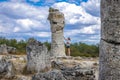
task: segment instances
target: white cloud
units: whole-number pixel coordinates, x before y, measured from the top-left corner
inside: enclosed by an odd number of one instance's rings
[[[48,12],[48,7],[36,7],[29,5],[25,3],[21,3],[7,2],[2,2],[4,3],[0,3],[0,15],[1,13],[0,17],[0,21],[1,27],[6,27],[6,29],[2,29],[2,33],[3,31],[8,32],[23,32],[27,31],[40,30],[49,30],[49,24],[47,20]]]
[[[87,12],[94,16],[100,16],[100,0],[89,0],[86,2],[82,2],[81,5]]]
[[[79,34],[84,34],[85,35],[90,34],[94,34],[99,33],[100,29],[99,25],[93,25],[91,26],[87,26],[80,29],[68,30],[65,31],[65,36],[75,36]]]
[[[25,0],[9,0],[12,2],[25,2]]]
[[[82,33],[87,34],[94,34],[95,32],[93,28],[94,27],[85,27],[79,31]]]
[[[35,36],[36,35],[38,37],[50,37],[51,35],[51,33],[49,32],[34,32],[32,33],[28,33],[29,36]]]
[[[82,42],[92,44],[99,43],[99,40],[95,40],[89,39],[85,39],[78,42]]]
[[[24,26],[24,29],[30,30],[30,26],[34,25],[34,24],[31,20],[27,19],[20,19],[16,21],[19,25]]]
[[[15,27],[13,30],[13,32],[19,32],[20,30],[20,28],[19,27]]]
[[[36,3],[42,1],[40,0],[28,0],[33,2]]]
[[[30,32],[20,33],[16,32],[12,33],[0,32],[0,36],[3,36],[13,38],[11,37],[15,38],[19,38],[20,36],[20,38],[24,37],[25,39],[26,36],[33,37],[41,37],[39,38],[43,37],[41,38],[47,38],[51,36],[51,33],[49,32],[42,31],[40,32]]]
[[[78,6],[74,4],[72,4],[65,2],[59,2],[61,3],[56,3],[52,6],[59,9],[61,9],[59,10],[65,14],[66,22],[68,24],[74,24],[78,23],[83,24],[97,24],[98,20],[100,20],[99,17],[92,16],[92,15],[86,12],[82,6]]]
[[[89,39],[94,40],[100,40],[100,35],[94,35],[90,37],[89,38]]]
[[[5,27],[1,26],[0,27],[0,32],[5,32],[6,31]]]
[[[73,36],[78,36],[78,34],[80,38],[81,34],[85,36],[82,38],[85,38],[83,39],[88,38],[87,42],[88,41],[92,42],[91,41],[99,42],[99,41],[91,39],[92,38],[87,36],[90,35],[99,35],[100,33],[100,17],[96,15],[99,15],[100,6],[99,6],[100,4],[98,0],[88,0],[88,2],[82,2],[80,6],[79,4],[79,6],[74,4],[65,2],[56,3],[52,6],[59,9],[60,11],[64,13],[66,21],[66,26],[67,24],[72,25],[70,24],[74,25],[78,25],[73,28],[75,29],[70,28],[72,29],[66,28],[68,30],[65,30],[65,34],[64,35],[66,36],[73,37],[74,41],[77,41],[75,40],[79,41],[78,37],[77,39]],[[90,12],[86,9],[89,8],[93,10],[97,10],[98,11],[94,11],[95,13],[96,14],[88,13]],[[97,36],[95,37],[99,39],[100,36]],[[97,5],[97,8],[96,9],[93,7],[96,7]],[[70,27],[72,26],[68,26],[66,27]],[[85,6],[86,4],[87,8]]]

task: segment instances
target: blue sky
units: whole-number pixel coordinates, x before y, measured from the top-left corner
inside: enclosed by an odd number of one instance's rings
[[[11,38],[15,38],[18,40],[22,40],[20,39],[26,40],[31,37],[33,37],[43,42],[46,41],[51,41],[51,37],[50,26],[49,22],[47,19],[48,15],[48,11],[49,7],[57,8],[58,9],[65,14],[65,21],[64,36],[67,37],[71,37],[73,43],[74,42],[82,42],[90,44],[94,44],[99,43],[100,37],[100,24],[101,26],[100,19],[100,0],[0,0],[0,36],[2,36],[11,39]]]

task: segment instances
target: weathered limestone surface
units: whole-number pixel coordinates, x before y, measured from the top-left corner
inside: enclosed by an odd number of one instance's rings
[[[52,69],[50,71],[42,73],[35,74],[32,78],[32,80],[98,80],[98,75],[97,77],[98,73],[97,74],[96,76],[96,70],[98,71],[98,60],[97,63],[95,58],[95,60],[93,59],[88,59],[87,61],[87,58],[84,59],[80,57],[57,57],[56,59],[54,58],[51,63]]]
[[[7,49],[8,53],[16,53],[16,48],[9,46],[7,46]]]
[[[2,44],[4,45],[0,45],[0,54],[8,54],[7,48],[6,44]]]
[[[30,39],[28,42],[26,49],[27,53],[27,71],[30,71],[31,73],[34,72],[38,72],[44,70],[46,68],[50,68],[50,56],[49,58],[50,55],[49,54],[46,46],[40,42],[37,41],[33,39]]]
[[[101,29],[101,35],[102,39],[104,39],[111,42],[120,43],[120,0],[101,0],[101,17],[102,25],[101,23],[102,28],[101,26],[102,31]]]
[[[54,69],[51,71],[44,73],[40,73],[33,76],[32,80],[95,80],[94,70],[92,69],[82,68],[79,66],[77,66],[70,68],[64,66],[55,62],[52,64],[54,64],[54,68],[57,68],[55,69]],[[59,70],[58,68],[59,66]]]
[[[70,70],[61,71],[59,70],[52,70],[54,71],[50,71],[46,73],[40,73],[33,76],[32,80],[95,80],[94,77],[93,72],[88,70],[88,71],[83,72],[79,70],[74,71]]]
[[[107,43],[106,41],[101,40],[100,49],[100,57],[99,55],[100,59],[100,70],[99,68],[100,71],[99,80],[120,80],[120,45],[116,45],[111,43]]]
[[[57,57],[53,58],[53,56],[50,60],[51,62],[51,68],[48,72],[47,70],[45,71],[39,72],[39,73],[35,75],[36,74],[34,73],[30,73],[25,70],[27,70],[26,67],[26,61],[27,63],[26,58],[28,56],[24,55],[0,55],[0,71],[4,73],[0,73],[1,78],[0,79],[1,80],[32,80],[33,77],[33,80],[65,80],[63,79],[68,80],[87,80],[85,79],[89,80],[98,80],[97,77],[98,73],[96,74],[96,69],[97,71],[98,69],[98,64],[99,66],[98,59],[99,58],[87,58],[83,57],[85,58],[79,57]],[[11,74],[13,70],[15,74],[13,76],[9,77],[6,76],[7,72],[11,72]],[[8,64],[8,62],[12,63],[14,68],[11,68],[9,63],[8,67],[9,66],[9,70],[7,66],[6,68],[5,65],[6,64]],[[95,79],[94,79],[94,75],[97,78]],[[5,61],[5,64],[2,64],[4,63]],[[15,72],[14,70],[15,67]],[[5,69],[4,71],[2,70]],[[31,76],[33,76],[34,74],[34,77]],[[8,78],[10,79],[5,79]],[[1,61],[2,58],[2,62]]]
[[[0,46],[0,54],[7,54],[12,53],[16,53],[16,48],[5,45],[7,44],[3,44],[1,45]]]
[[[52,70],[54,71],[50,71],[45,73],[41,73],[37,74],[32,77],[32,80],[66,80],[63,76],[61,72],[58,70]]]
[[[4,60],[1,56],[0,61],[0,80],[3,78],[10,79],[14,77],[15,75],[15,69],[12,63],[13,62],[7,61],[5,58]]]
[[[99,76],[99,80],[120,80],[120,0],[101,0],[101,34],[100,51],[100,56],[99,56],[100,58],[99,63],[100,61]]]
[[[61,56],[65,56],[65,52],[64,43],[63,31],[65,23],[64,14],[60,12],[59,11],[59,10],[51,8],[49,9],[49,13],[48,20],[50,21],[52,36],[51,51],[51,56],[56,56],[54,57]]]

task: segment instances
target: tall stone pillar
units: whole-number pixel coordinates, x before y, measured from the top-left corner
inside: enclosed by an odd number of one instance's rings
[[[65,23],[64,14],[58,11],[60,10],[57,9],[49,8],[49,13],[48,20],[50,21],[52,36],[51,51],[51,56],[57,57],[58,56],[65,56],[65,51],[64,42],[63,31]]]
[[[99,63],[100,61],[99,76],[99,80],[120,80],[120,0],[101,0],[101,35],[100,50],[100,54],[99,56],[100,58]]]

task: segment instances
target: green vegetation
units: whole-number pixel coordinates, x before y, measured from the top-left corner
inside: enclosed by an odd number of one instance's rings
[[[79,56],[92,57],[98,57],[99,55],[99,45],[98,44],[94,45],[90,45],[83,43],[74,43],[72,44],[71,45],[71,55],[74,56]]]
[[[99,45],[98,44],[94,45],[90,45],[83,43],[79,43],[81,42],[77,43],[72,43],[71,46],[71,56],[78,56],[93,57],[98,57],[99,55]],[[26,54],[26,47],[27,41],[22,40],[18,41],[15,39],[8,39],[1,37],[0,38],[0,45],[3,44],[5,44],[9,46],[15,47],[17,49],[17,53],[15,53],[19,55],[22,54]],[[50,43],[46,41],[46,42],[43,43],[48,47],[48,50],[50,50]]]
[[[0,37],[0,46],[2,44],[6,44],[7,46],[11,46],[16,48],[17,50],[16,54],[21,55],[21,54],[25,54],[26,52],[26,47],[27,41],[22,40],[18,41],[15,39],[7,39],[3,37]]]

